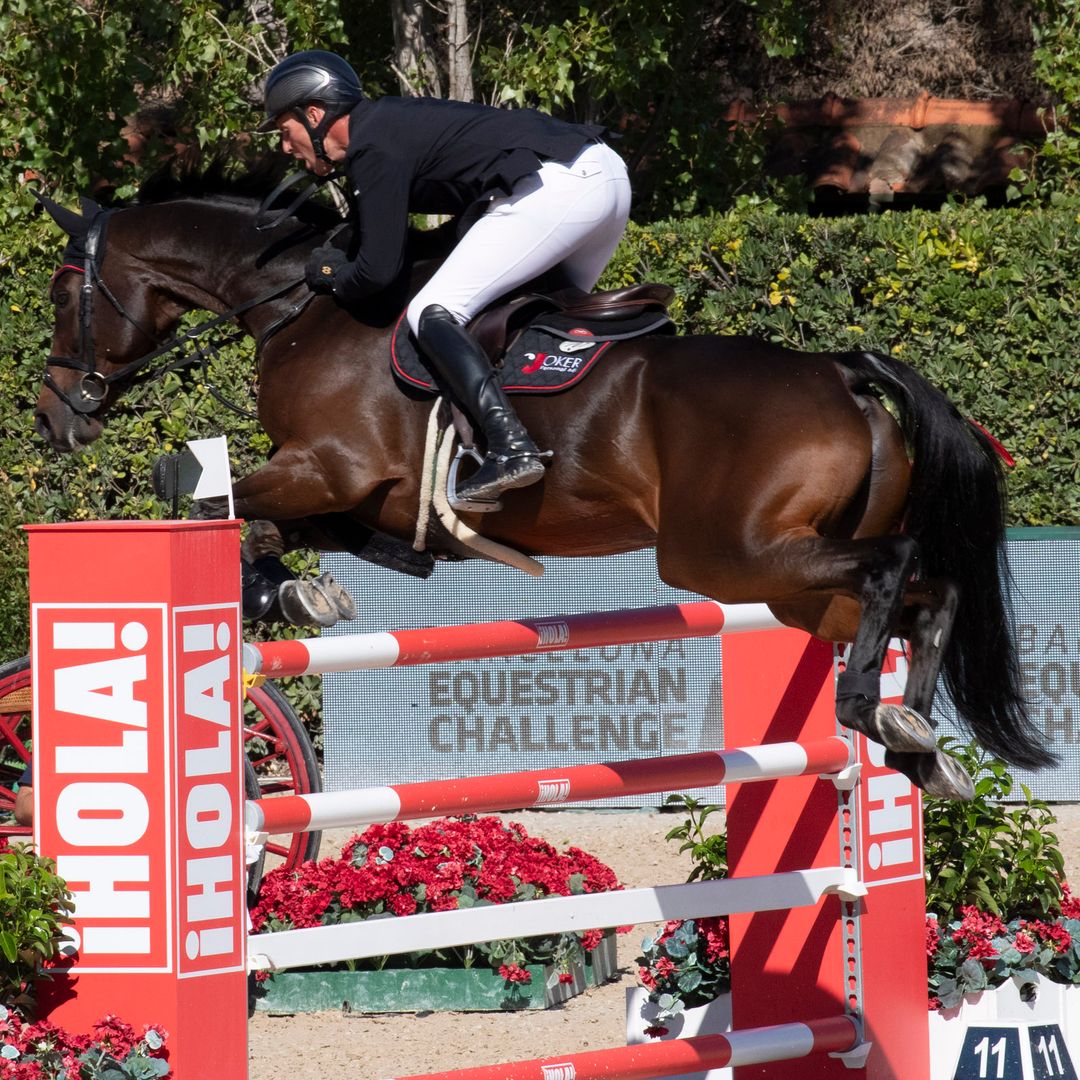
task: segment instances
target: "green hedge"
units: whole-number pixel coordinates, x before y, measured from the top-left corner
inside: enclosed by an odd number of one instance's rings
[[[621,283],[642,274],[676,287],[680,323],[687,332],[754,335],[801,349],[843,350],[862,349],[890,352],[912,364],[951,396],[961,410],[999,437],[1017,460],[1009,475],[1012,525],[1074,525],[1080,522],[1080,358],[1074,321],[1080,300],[1080,201],[1049,209],[1017,211],[971,207],[835,219],[774,215],[759,211],[632,230],[611,270]]]
[[[990,210],[977,206],[833,219],[778,215],[768,206],[748,207],[720,216],[631,228],[603,282],[613,286],[639,280],[667,281],[678,291],[675,314],[683,331],[760,336],[799,348],[890,351],[918,367],[1004,443],[1018,460],[1009,475],[1012,525],[1076,524],[1080,518],[1080,377],[1073,321],[1080,270],[1080,201],[1039,210]],[[16,525],[29,521],[162,516],[149,489],[149,466],[156,456],[192,438],[228,433],[239,472],[266,454],[269,445],[253,424],[227,413],[207,392],[199,377],[174,375],[130,393],[100,441],[80,456],[59,458],[44,448],[31,429],[32,411],[50,338],[49,278],[63,246],[50,222],[23,219],[0,227],[0,354],[13,359],[0,367],[0,519],[8,538],[0,553],[0,659],[26,650],[25,550]],[[250,406],[254,367],[249,347],[226,349],[212,366],[212,382],[227,395]]]

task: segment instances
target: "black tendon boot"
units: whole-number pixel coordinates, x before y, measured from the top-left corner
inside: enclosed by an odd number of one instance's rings
[[[545,467],[543,458],[552,456],[550,452],[541,453],[519,420],[502,388],[498,386],[490,363],[478,344],[447,310],[438,305],[429,305],[421,315],[418,328],[418,343],[452,392],[482,430],[487,444],[487,453],[479,469],[457,489],[457,498],[477,503],[491,503],[490,510],[498,509],[498,496],[506,490],[528,486],[543,478]]]

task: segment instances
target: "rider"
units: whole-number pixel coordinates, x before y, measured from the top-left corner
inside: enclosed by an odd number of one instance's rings
[[[327,51],[309,50],[292,54],[270,69],[264,92],[266,118],[259,131],[279,130],[283,149],[319,176],[342,170],[354,195],[360,242],[353,259],[329,244],[314,251],[305,275],[311,288],[350,304],[389,286],[401,271],[409,213],[465,215],[472,224],[446,260],[408,306],[407,321],[423,352],[484,435],[488,452],[479,470],[457,490],[460,497],[494,510],[501,492],[535,483],[544,475],[544,458],[498,385],[487,357],[463,325],[501,295],[557,266],[572,285],[591,291],[619,242],[628,218],[630,191],[624,162],[601,139],[601,127],[570,124],[532,110],[508,110],[444,99],[385,97],[365,100],[356,73],[343,58]]]

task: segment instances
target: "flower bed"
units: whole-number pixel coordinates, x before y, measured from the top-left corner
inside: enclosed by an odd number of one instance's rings
[[[1040,976],[1051,982],[1070,985],[1080,983],[1080,899],[1073,898],[1066,883],[1059,914],[1045,919],[1015,918],[1006,923],[996,915],[971,906],[961,908],[960,917],[943,926],[933,914],[927,916],[926,943],[929,973],[929,1008],[947,1010],[958,1007],[965,996],[1013,981],[1023,996],[1024,986],[1035,986]]]
[[[92,1080],[99,1077],[130,1077],[134,1080],[150,1080],[170,1075],[169,1066],[164,1059],[167,1033],[158,1026],[146,1026],[138,1037],[130,1025],[109,1014],[94,1025],[92,1035],[74,1035],[46,1021],[28,1022],[16,1011],[10,1011],[0,1004],[0,1080],[51,1080],[60,1076],[70,1080]]]
[[[266,876],[251,915],[255,932],[317,926],[377,917],[395,916],[613,890],[621,887],[611,869],[577,847],[561,853],[545,841],[529,836],[519,824],[504,824],[496,817],[441,819],[414,829],[401,822],[371,826],[345,844],[340,858],[305,864],[297,871],[275,870]],[[370,991],[355,988],[343,997],[339,980],[322,979],[329,974],[357,972],[402,972],[396,983],[381,975],[388,1010],[455,1007],[466,998],[409,997],[407,986],[438,985],[417,973],[438,970],[480,973],[469,985],[485,986],[490,1009],[520,1008],[558,1001],[590,984],[585,961],[606,939],[602,929],[514,939],[321,966],[317,970],[333,1008],[349,1000],[351,1007],[374,1011]],[[258,976],[265,1004],[256,1007],[275,1009],[273,999],[285,1005],[287,978],[264,973]],[[594,980],[610,977],[613,962],[592,965]],[[535,980],[544,986],[525,991]]]

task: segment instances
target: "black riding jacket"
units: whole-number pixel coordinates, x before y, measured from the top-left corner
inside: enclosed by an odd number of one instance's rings
[[[359,246],[354,258],[335,278],[335,294],[349,303],[382,290],[393,282],[402,268],[409,213],[459,215],[492,197],[510,194],[516,181],[538,169],[544,160],[571,161],[586,143],[598,140],[604,129],[595,126],[570,124],[533,110],[506,110],[443,99],[385,97],[359,102],[349,115],[349,138],[345,169],[357,206]]]

